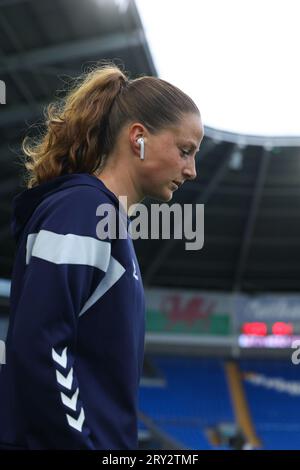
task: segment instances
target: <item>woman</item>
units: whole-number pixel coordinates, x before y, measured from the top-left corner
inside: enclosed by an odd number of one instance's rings
[[[137,423],[138,389],[143,362],[144,344],[144,295],[140,272],[130,237],[99,239],[97,232],[99,206],[108,204],[121,214],[121,221],[127,228],[130,221],[119,203],[120,196],[127,196],[128,207],[148,196],[164,201],[170,200],[174,191],[186,180],[196,178],[194,157],[204,134],[198,109],[192,100],[176,87],[160,79],[146,76],[131,81],[116,65],[99,66],[70,91],[63,103],[49,108],[46,130],[38,142],[24,142],[24,150],[27,156],[28,188],[15,198],[13,228],[18,245],[12,279],[10,324],[7,339],[7,362],[0,373],[0,441],[2,448],[51,449],[137,449]]]

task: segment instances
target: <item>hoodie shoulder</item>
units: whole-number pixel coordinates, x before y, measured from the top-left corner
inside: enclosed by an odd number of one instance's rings
[[[40,203],[31,216],[27,232],[36,232],[40,230],[48,230],[56,233],[65,234],[72,233],[78,235],[96,237],[96,229],[99,218],[97,215],[97,209],[102,204],[108,204],[116,209],[115,205],[112,201],[108,194],[95,187],[81,185],[62,189],[48,196]]]
[[[79,223],[86,224],[91,220],[91,215],[96,212],[96,207],[100,204],[107,203],[113,205],[118,209],[118,200],[114,194],[105,186],[103,182],[93,175],[85,174],[71,174],[58,177],[48,182],[43,183],[33,188],[25,190],[15,197],[12,204],[12,213],[11,226],[13,235],[17,241],[23,233],[27,231],[28,227],[42,222],[46,223],[47,219],[56,220],[60,220],[61,227],[73,221],[77,218]]]

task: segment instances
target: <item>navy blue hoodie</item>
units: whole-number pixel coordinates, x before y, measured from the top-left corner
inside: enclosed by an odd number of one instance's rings
[[[17,249],[12,279],[10,320],[6,346],[6,363],[0,372],[0,447],[18,447],[28,449],[137,449],[137,423],[138,389],[143,364],[145,319],[144,294],[140,273],[131,238],[99,240],[95,227],[100,220],[96,213],[100,204],[111,204],[119,212],[118,198],[97,178],[86,173],[62,176],[21,193],[14,200],[13,232],[17,242]],[[128,227],[129,220],[122,209],[121,218]]]

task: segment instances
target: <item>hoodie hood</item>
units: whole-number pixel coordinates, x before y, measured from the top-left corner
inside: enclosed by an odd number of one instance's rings
[[[48,197],[53,194],[60,191],[73,186],[84,185],[95,187],[107,194],[114,204],[114,205],[119,206],[119,202],[117,198],[104,184],[104,183],[95,176],[88,174],[72,174],[58,177],[48,182],[43,183],[33,188],[24,190],[13,199],[12,209],[11,231],[17,242],[27,222],[39,204]]]

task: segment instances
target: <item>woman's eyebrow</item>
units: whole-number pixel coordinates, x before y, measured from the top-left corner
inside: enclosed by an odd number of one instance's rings
[[[196,147],[198,146],[193,142],[191,141],[187,141],[188,143],[188,145],[190,145],[192,149],[197,151],[197,153],[200,149],[200,147]]]

